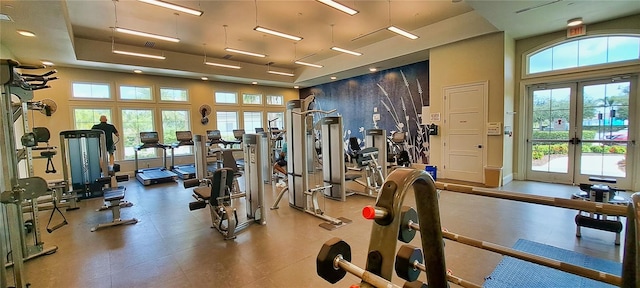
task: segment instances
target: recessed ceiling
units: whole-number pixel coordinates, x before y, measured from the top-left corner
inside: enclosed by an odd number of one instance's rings
[[[636,1],[449,1],[339,1],[359,11],[357,15],[351,16],[315,1],[173,1],[181,5],[204,11],[200,17],[172,11],[133,0],[55,1],[5,1],[0,5],[0,13],[10,16],[15,22],[0,21],[0,34],[3,46],[9,49],[17,60],[27,63],[38,63],[45,58],[59,66],[78,67],[128,72],[136,68],[145,67],[145,74],[165,75],[198,79],[205,76],[212,80],[246,83],[257,81],[263,85],[287,87],[306,87],[326,82],[329,75],[337,75],[340,79],[367,73],[370,66],[386,69],[427,59],[429,48],[467,38],[498,31],[505,31],[515,39],[564,29],[568,18],[581,17],[588,23],[640,13],[640,8]],[[181,39],[177,43],[114,32],[115,26]],[[112,54],[112,47],[165,56],[166,60],[145,59]],[[298,42],[256,31],[256,25],[304,38]],[[385,29],[391,24],[419,36],[417,40],[410,40]],[[260,58],[224,51],[227,47],[268,55]],[[35,39],[25,39],[14,32],[19,29],[32,31],[38,35]],[[363,56],[352,56],[331,50],[332,45],[358,52]],[[204,65],[205,54],[207,61],[243,67],[234,69]],[[295,73],[294,77],[270,74],[268,70]],[[324,66],[319,68],[295,64],[296,60]]]

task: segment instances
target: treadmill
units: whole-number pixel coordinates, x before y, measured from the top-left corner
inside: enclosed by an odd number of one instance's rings
[[[176,137],[178,142],[173,144],[171,148],[171,170],[178,175],[178,177],[184,180],[195,178],[195,164],[174,165],[175,156],[174,158],[174,150],[182,146],[193,146],[194,144],[192,135],[191,131],[176,131]]]
[[[140,132],[141,145],[135,147],[134,151],[135,153],[135,171],[136,177],[140,183],[146,186],[159,183],[170,182],[177,180],[178,176],[177,174],[171,171],[166,168],[166,149],[170,149],[171,146],[159,143],[158,132]],[[139,169],[138,152],[141,150],[150,148],[161,149],[163,152],[163,167]]]

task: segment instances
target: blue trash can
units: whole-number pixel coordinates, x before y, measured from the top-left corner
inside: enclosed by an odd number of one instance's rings
[[[437,177],[437,166],[426,166],[425,169],[426,172],[431,175],[434,181],[436,181]]]

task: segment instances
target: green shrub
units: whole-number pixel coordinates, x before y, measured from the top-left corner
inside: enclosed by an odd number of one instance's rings
[[[592,145],[590,144],[582,144],[581,149],[582,153],[588,153],[592,152]]]
[[[626,147],[618,145],[614,145],[616,146],[611,146],[608,150],[609,153],[620,154],[626,154]]]
[[[538,151],[533,151],[532,156],[533,160],[538,160],[543,158],[544,154],[542,152]]]

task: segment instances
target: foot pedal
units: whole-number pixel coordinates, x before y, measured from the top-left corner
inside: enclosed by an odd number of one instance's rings
[[[342,224],[337,225],[330,223],[327,222],[319,224],[320,227],[325,229],[331,231],[344,226],[348,224],[352,223],[352,220],[342,217],[340,217],[336,218],[342,221]]]

